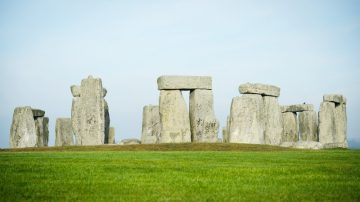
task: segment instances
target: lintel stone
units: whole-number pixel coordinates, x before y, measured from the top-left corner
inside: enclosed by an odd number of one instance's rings
[[[208,76],[161,76],[157,79],[158,89],[161,90],[187,90],[202,89],[206,89],[211,90],[212,88],[212,78]]]
[[[289,112],[299,112],[308,111],[312,111],[314,110],[314,106],[311,104],[298,104],[294,105],[290,105],[282,106],[281,109],[282,113]]]
[[[346,103],[346,99],[343,95],[337,94],[327,94],[329,95],[324,95],[323,97],[323,101],[332,102],[339,104],[342,103]]]
[[[259,94],[265,96],[270,96],[279,97],[280,95],[280,88],[276,86],[263,84],[257,83],[244,83],[246,84],[241,84],[239,87],[239,92],[242,94]]]

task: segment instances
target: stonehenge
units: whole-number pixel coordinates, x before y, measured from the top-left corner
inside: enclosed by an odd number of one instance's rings
[[[159,143],[161,127],[160,121],[159,106],[147,105],[148,106],[144,106],[143,111],[142,131],[141,140],[142,144],[154,144]]]
[[[239,86],[239,92],[244,95],[233,98],[230,111],[229,142],[234,143],[264,144],[277,145],[281,144],[281,136],[283,129],[283,121],[281,113],[281,109],[278,103],[277,97],[280,95],[280,88],[271,85],[246,83]]]
[[[108,144],[115,144],[115,128],[114,127],[110,127],[109,130],[109,134],[108,139],[107,143],[108,141]]]
[[[72,127],[71,119],[69,118],[58,118],[56,121],[55,134],[56,138],[55,139],[55,146],[67,146],[74,145],[74,143]]]
[[[347,134],[347,126],[346,103],[346,98],[341,95],[331,94],[333,95],[323,95],[323,101],[320,106],[320,110],[318,115],[319,117],[319,142],[325,145],[329,148],[336,147],[348,148],[346,132]]]
[[[13,148],[36,147],[41,147],[48,146],[48,139],[49,135],[48,126],[49,120],[45,115],[45,111],[37,109],[33,109],[28,106],[24,107],[18,107],[14,110],[12,123],[10,131],[10,147]]]
[[[80,86],[71,86],[71,90],[73,97],[71,116],[72,126],[75,137],[75,141],[76,145],[97,145],[107,143],[108,139],[109,131],[110,118],[109,117],[109,109],[107,103],[104,98],[106,96],[107,92],[105,88],[103,88],[101,79],[90,76],[86,79],[83,79]]]

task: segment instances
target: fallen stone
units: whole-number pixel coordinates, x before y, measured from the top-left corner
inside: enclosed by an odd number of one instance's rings
[[[283,122],[281,110],[280,106],[278,102],[277,97],[268,96],[264,96],[263,98],[264,106],[264,120],[265,124],[264,137],[265,144],[274,145],[278,145],[282,142],[281,141],[283,130]]]
[[[248,83],[240,85],[239,90],[241,94],[257,94],[265,96],[271,96],[278,97],[280,94],[280,88],[276,86],[270,85],[261,84],[257,83],[253,84],[254,83]]]
[[[327,143],[323,144],[323,148],[325,149],[338,148],[348,148],[348,146],[347,142],[343,142],[341,143]]]
[[[37,145],[37,137],[36,130],[33,113],[31,107],[18,107],[14,110],[12,123],[10,133],[10,147],[13,148],[36,147]]]
[[[74,143],[72,127],[71,119],[69,118],[59,118],[56,120],[55,135],[56,135],[55,142],[55,146],[67,146],[74,145]]]
[[[37,137],[37,141],[36,146],[39,147],[44,147],[48,146],[49,133],[48,128],[49,119],[46,117],[39,117],[35,119],[35,124]]]
[[[45,113],[45,111],[38,109],[32,109],[33,117],[35,118],[40,117],[44,117]]]
[[[108,144],[115,144],[115,128],[114,127],[110,127],[109,131],[109,135]]]
[[[142,133],[141,140],[142,144],[154,144],[159,143],[161,128],[160,117],[159,106],[148,105],[143,107],[143,112],[142,129]]]
[[[245,94],[241,96],[233,98],[231,106],[230,119],[229,142],[232,143],[239,143],[260,144],[264,144],[264,113],[263,100],[261,95],[251,94]]]
[[[283,121],[283,127],[282,142],[297,142],[299,139],[299,134],[298,125],[297,114],[293,112],[284,112],[286,113],[282,113]]]
[[[207,90],[198,89],[190,91],[190,122],[192,138],[192,142],[205,143],[216,143],[218,140],[218,135],[219,123],[216,118],[213,107],[213,97],[212,90]]]
[[[123,145],[132,145],[141,144],[141,141],[137,139],[124,139],[118,144]]]
[[[281,106],[281,110],[283,113],[286,112],[299,112],[308,111],[312,111],[314,110],[314,106],[311,104],[296,104],[298,105],[293,105]]]
[[[338,104],[342,103],[346,104],[346,99],[343,95],[337,94],[327,94],[329,95],[324,95],[323,97],[323,101],[329,102],[333,102]]]
[[[336,135],[335,115],[335,103],[331,102],[322,102],[320,106],[319,117],[319,141],[323,144],[334,143],[335,141],[334,139]]]
[[[300,112],[298,113],[299,125],[299,132],[300,140],[303,141],[318,141],[318,124],[317,113],[314,111],[303,111],[305,112]]]
[[[300,141],[296,143],[295,144],[293,148],[302,149],[312,149],[316,150],[323,149],[323,145],[319,142],[315,141]]]
[[[190,122],[189,118],[189,114],[187,110],[186,104],[180,90],[161,90],[160,93],[159,109],[160,113],[161,131],[160,143],[186,143],[191,142]]]
[[[282,147],[286,147],[293,148],[295,146],[296,142],[290,142],[292,141],[288,142],[283,142],[279,145]]]
[[[160,76],[157,81],[159,91],[160,90],[187,90],[202,89],[206,89],[211,90],[212,88],[212,81],[211,77],[205,76]]]

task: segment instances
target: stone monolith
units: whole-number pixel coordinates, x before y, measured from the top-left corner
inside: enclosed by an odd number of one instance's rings
[[[319,142],[324,143],[322,144],[334,143],[335,141],[336,130],[335,119],[335,103],[331,102],[322,102],[320,106],[319,117]]]
[[[41,147],[48,146],[49,133],[48,128],[49,119],[46,117],[38,117],[35,119],[35,123],[37,138],[37,147]]]
[[[213,107],[213,97],[212,90],[195,89],[190,92],[190,124],[191,128],[192,142],[207,143],[216,143],[218,140],[218,135],[219,123],[216,118]]]
[[[304,111],[298,113],[300,141],[318,141],[318,122],[317,113],[314,111]]]
[[[284,112],[283,114],[282,112],[283,122],[283,129],[282,138],[281,142],[295,142],[299,141],[299,133],[297,116],[296,112]]]
[[[141,140],[142,144],[154,144],[159,143],[161,128],[160,117],[159,106],[148,105],[143,107],[143,112],[142,129],[142,133]]]
[[[275,145],[279,145],[281,142],[281,138],[283,131],[283,122],[281,110],[280,106],[278,102],[277,97],[267,96],[263,96],[264,108],[264,122],[265,126],[264,135],[264,140],[265,144]]]
[[[67,146],[74,145],[74,140],[72,126],[71,119],[69,118],[59,118],[56,120],[55,135],[55,146]]]
[[[161,124],[161,132],[160,143],[182,143],[191,142],[190,122],[189,118],[189,114],[187,110],[186,104],[180,90],[161,90],[160,93],[159,107]]]
[[[114,127],[110,127],[109,129],[109,133],[108,144],[115,144],[115,128]]]

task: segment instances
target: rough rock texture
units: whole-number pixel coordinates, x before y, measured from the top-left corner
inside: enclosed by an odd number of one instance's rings
[[[282,106],[281,109],[282,112],[297,112],[308,111],[312,111],[314,110],[314,106],[311,104],[298,104],[296,105],[292,105]]]
[[[335,94],[327,94],[329,95],[324,95],[323,97],[323,101],[328,102],[333,102],[338,104],[342,103],[346,104],[347,100],[346,99],[343,95]]]
[[[248,83],[240,85],[239,90],[241,94],[257,94],[271,96],[278,97],[280,94],[280,88],[276,86],[270,85],[261,84],[257,83]]]
[[[229,139],[229,143],[243,143],[260,144],[264,144],[264,113],[263,100],[261,95],[251,94],[246,94],[239,97],[233,98],[231,106],[230,122]]]
[[[297,142],[284,142],[279,146],[286,147],[301,149],[312,149],[316,150],[325,148],[324,145],[319,142],[315,141],[301,141]]]
[[[342,104],[336,104],[335,107],[335,122],[336,134],[334,139],[334,143],[336,143],[340,145],[344,145],[344,149],[348,147],[347,138],[347,121],[346,104],[344,103],[340,103]]]
[[[115,128],[114,127],[110,127],[109,129],[109,133],[108,144],[115,144]]]
[[[190,91],[190,124],[191,128],[192,142],[211,143],[216,143],[218,140],[218,135],[219,123],[216,118],[213,107],[213,97],[212,90],[207,90],[198,89]]]
[[[281,138],[283,131],[283,122],[281,110],[280,106],[278,102],[277,97],[268,96],[264,96],[263,98],[264,106],[264,121],[265,125],[264,138],[265,144],[275,145],[279,145],[281,142]]]
[[[318,124],[317,113],[314,111],[303,111],[305,112],[300,112],[298,113],[299,125],[299,132],[300,140],[303,141],[318,141]]]
[[[319,117],[319,142],[324,143],[322,144],[334,143],[335,141],[336,130],[335,119],[335,103],[331,102],[322,102],[320,106]]]
[[[109,140],[110,136],[109,138],[110,121],[109,108],[107,103],[104,99],[105,107],[105,133],[104,142],[105,144],[109,144],[110,143]],[[107,94],[103,92],[103,96]],[[103,90],[107,91],[104,89],[103,89]]]
[[[48,146],[48,138],[49,134],[48,129],[48,125],[49,119],[46,117],[42,117],[46,114],[43,110],[33,109],[30,107],[17,107],[14,111],[12,123],[10,133],[10,148],[37,147]]]
[[[297,142],[299,139],[299,134],[298,125],[297,114],[294,112],[284,112],[286,113],[282,113],[283,121],[283,128],[282,141],[280,142]]]
[[[222,131],[223,139],[223,143],[228,143],[229,135],[229,131],[228,133],[227,127],[223,127]]]
[[[48,145],[49,134],[48,127],[49,119],[46,117],[39,117],[35,119],[35,123],[37,138],[37,142],[36,146],[39,147],[49,146]]]
[[[161,132],[160,143],[182,143],[191,142],[190,122],[189,118],[189,114],[187,110],[186,104],[180,90],[160,90],[160,97],[159,106],[161,125]]]
[[[124,139],[118,144],[123,145],[130,145],[141,144],[141,141],[137,139]]]
[[[185,90],[202,89],[206,89],[211,90],[212,88],[212,81],[211,77],[205,76],[160,76],[157,81],[159,91],[160,90]]]
[[[148,105],[143,107],[143,112],[142,129],[142,133],[141,140],[142,144],[154,144],[159,143],[161,128],[160,117],[159,106]]]
[[[80,97],[81,89],[81,87],[79,86],[73,85],[69,88],[71,89],[71,94],[72,92],[73,97]]]
[[[95,145],[104,144],[105,140],[105,136],[107,128],[108,123],[106,115],[107,105],[103,97],[105,95],[101,79],[90,76],[88,78],[81,81],[80,92],[80,97],[75,96],[73,99],[72,112],[72,122],[74,134],[75,134],[76,144],[81,145]],[[73,94],[77,95],[76,93]]]
[[[74,141],[72,127],[71,119],[69,118],[58,118],[56,121],[55,136],[56,134],[55,142],[55,146],[65,146],[74,145]]]

